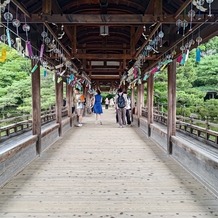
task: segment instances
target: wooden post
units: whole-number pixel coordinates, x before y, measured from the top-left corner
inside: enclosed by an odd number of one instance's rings
[[[72,128],[72,86],[68,85],[67,86],[67,93],[65,94],[67,94],[66,98],[67,106],[68,113],[68,117],[70,117],[70,125]]]
[[[135,113],[135,94],[134,90],[135,92],[134,88],[134,86],[131,91],[131,119],[133,123],[133,114],[136,114]],[[134,109],[134,113],[133,112]]]
[[[138,84],[138,105],[137,103],[138,109],[138,117],[139,119],[141,115],[142,117],[142,108],[144,104],[144,84],[140,84],[139,86]]]
[[[59,136],[62,136],[62,113],[63,97],[63,81],[58,81],[58,77],[56,73],[55,75],[55,81],[56,97],[56,123],[60,124],[59,125]]]
[[[32,84],[32,134],[38,136],[38,138],[36,146],[36,150],[39,155],[41,152],[41,108],[40,89],[41,87],[40,82],[40,66],[38,62],[38,65],[33,59],[32,61],[32,68],[37,64],[37,68],[34,73],[31,74]]]
[[[170,154],[172,154],[172,147],[171,136],[172,136],[176,134],[176,60],[172,60],[174,61],[168,66],[168,110],[167,129],[167,152]]]
[[[151,125],[153,122],[153,109],[154,93],[154,78],[153,74],[151,74],[148,79],[147,90],[148,95],[147,98],[148,115],[148,119],[147,117],[148,123],[148,135],[150,138],[151,134]]]

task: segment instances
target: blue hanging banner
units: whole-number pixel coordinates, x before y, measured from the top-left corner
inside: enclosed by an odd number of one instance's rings
[[[196,62],[199,63],[201,59],[201,51],[199,47],[197,48],[196,49]]]
[[[47,72],[45,68],[43,72],[44,77],[47,77]]]

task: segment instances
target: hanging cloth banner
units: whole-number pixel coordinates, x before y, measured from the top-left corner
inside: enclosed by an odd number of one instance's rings
[[[144,81],[146,81],[149,77],[150,75],[149,74],[145,74],[143,80]]]
[[[2,55],[0,57],[0,62],[5,62],[6,60],[7,52],[6,54],[6,49],[4,47],[2,50]]]
[[[137,78],[138,71],[136,67],[135,66],[133,72],[134,78]]]
[[[21,42],[21,38],[16,38],[16,49],[21,55],[22,53],[23,48]]]
[[[63,80],[61,79],[63,78],[59,77],[58,76],[57,83],[59,83]]]
[[[187,62],[189,56],[189,52],[190,52],[188,48],[185,59],[185,62]]]
[[[26,41],[26,48],[27,56],[31,58],[33,57],[33,53],[31,43],[30,41]]]
[[[182,55],[182,59],[180,64],[183,65],[185,64],[186,54],[184,52]]]
[[[8,27],[6,30],[8,44],[10,48],[12,46],[11,41],[10,32]]]
[[[177,58],[177,62],[180,63],[181,63],[182,59],[182,55],[181,55]]]
[[[201,59],[201,52],[200,48],[196,48],[196,62],[199,63]]]
[[[47,77],[47,72],[45,68],[43,72],[44,77]]]
[[[45,48],[44,44],[41,44],[40,53],[40,59],[44,58],[43,57],[44,51],[44,46]]]
[[[158,71],[158,67],[156,67],[152,69],[150,73],[153,74],[154,74]]]
[[[38,61],[34,66],[31,71],[31,73],[34,73],[38,67]]]

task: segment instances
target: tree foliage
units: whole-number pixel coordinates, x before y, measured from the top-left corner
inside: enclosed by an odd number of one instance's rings
[[[207,43],[200,46],[202,53],[202,57],[200,63],[196,64],[195,59],[195,55],[196,51],[194,48],[190,53],[189,58],[184,66],[177,66],[177,114],[189,116],[193,113],[198,114],[201,118],[205,118],[205,116],[209,116],[213,119],[218,117],[218,99],[215,99],[204,102],[204,97],[208,91],[212,90],[218,92],[218,37],[215,37]],[[160,104],[164,105],[167,110],[167,70],[158,74],[155,78],[155,105]]]
[[[10,48],[2,43],[0,45],[0,50],[5,47],[7,51],[7,57],[6,61],[0,64],[0,109],[1,113],[12,114],[16,113],[18,115],[21,113],[31,113],[32,109],[31,105],[32,101],[31,78],[31,61],[28,59],[18,54],[16,50]],[[50,71],[48,75],[45,79],[43,76],[43,70],[41,70],[42,74],[41,75],[41,106],[42,110],[48,108],[55,103],[55,93],[54,88],[53,73]]]

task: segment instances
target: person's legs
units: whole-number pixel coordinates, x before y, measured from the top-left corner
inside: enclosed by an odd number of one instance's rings
[[[126,109],[126,113],[127,123],[129,126],[131,124],[130,115],[130,110],[128,109]]]
[[[119,126],[122,127],[123,126],[122,119],[122,109],[118,108],[117,110],[118,120]]]
[[[126,109],[124,108],[120,109],[122,110],[121,117],[123,126],[124,125],[126,125]]]

